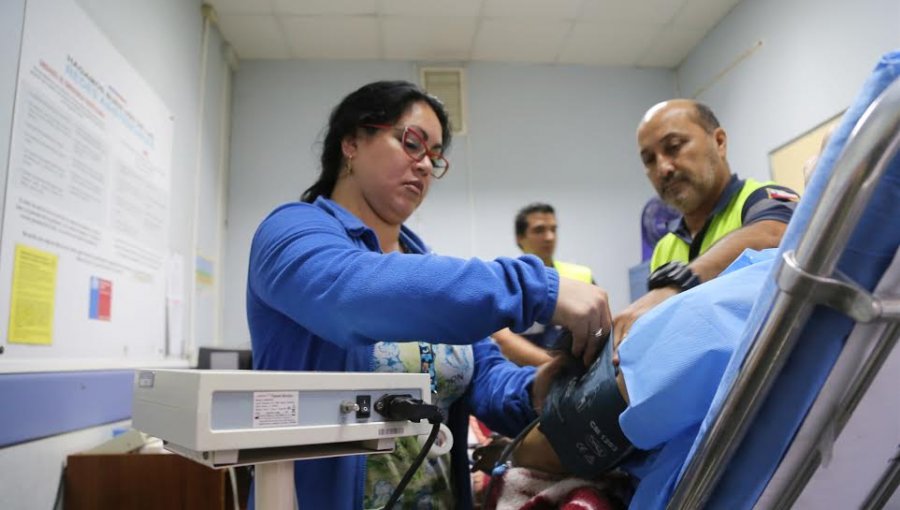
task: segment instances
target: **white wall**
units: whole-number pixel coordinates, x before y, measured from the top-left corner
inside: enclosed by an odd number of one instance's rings
[[[4,473],[0,483],[0,508],[7,510],[52,510],[54,505],[61,482],[62,470],[68,454],[81,452],[95,447],[114,437],[114,431],[130,427],[129,420],[88,428],[13,447],[0,449],[0,467]]]
[[[195,181],[197,194],[193,201],[193,247],[197,255],[211,262],[213,282],[198,281],[193,275],[187,276],[194,282],[193,299],[188,339],[194,354],[199,346],[215,346],[221,344],[222,332],[223,280],[225,272],[225,227],[230,129],[231,87],[231,69],[229,64],[222,56],[226,49],[225,43],[215,27],[211,27],[207,34],[205,67],[207,73],[202,78],[204,85],[202,124],[198,129],[199,143]]]
[[[0,188],[5,189],[9,151],[9,141],[11,136],[12,120],[17,77],[18,58],[24,20],[24,0],[0,2]],[[0,230],[2,230],[2,218],[5,201],[5,192],[0,194]]]
[[[519,207],[536,200],[551,202],[556,207],[560,228],[558,259],[591,265],[598,283],[609,290],[614,310],[626,306],[629,292],[627,268],[640,261],[639,210],[653,192],[645,178],[635,149],[634,128],[643,111],[654,102],[670,97],[674,91],[673,73],[664,70],[474,63],[466,66],[469,118],[467,135],[455,137],[449,153],[451,173],[434,184],[424,205],[408,222],[438,253],[488,258],[518,254],[513,232],[513,218]],[[245,61],[235,76],[227,247],[228,271],[225,302],[225,342],[230,345],[249,345],[244,298],[249,241],[260,220],[279,203],[295,200],[318,176],[318,155],[328,112],[343,96],[367,82],[379,79],[417,79],[416,64],[405,62],[363,62]]]
[[[227,136],[223,137],[222,122],[226,121],[230,98],[222,99],[222,94],[229,94],[231,76],[225,60],[223,42],[214,25],[210,30],[205,49],[203,38],[202,0],[181,0],[116,2],[112,0],[77,0],[92,19],[166,103],[175,118],[172,161],[172,183],[170,199],[170,251],[184,256],[185,322],[182,327],[187,343],[188,354],[194,354],[198,345],[216,345],[220,319],[215,308],[219,306],[221,289],[198,289],[194,296],[194,262],[195,252],[215,261],[219,271],[225,263],[219,252],[225,212],[218,207],[219,195],[224,197],[226,177],[221,167],[225,152],[222,147],[227,144]],[[201,73],[202,64],[206,65],[205,77]]]
[[[77,0],[83,9],[165,103],[175,118],[170,205],[170,250],[185,255],[183,279],[189,293],[194,276],[193,261],[195,248],[218,261],[220,254],[212,253],[220,244],[224,212],[216,209],[211,214],[201,201],[215,202],[218,193],[224,196],[225,174],[219,170],[226,154],[222,149],[227,140],[223,135],[222,121],[228,119],[224,107],[230,104],[227,94],[231,78],[222,55],[222,41],[212,29],[207,60],[210,71],[205,87],[207,96],[205,104],[201,105],[200,77],[203,21],[200,0],[145,0],[125,2],[114,0]],[[67,455],[95,445],[110,437],[110,426],[102,426],[83,431],[25,443],[0,449],[0,509],[51,508],[57,489],[59,467]],[[25,0],[0,1],[0,163],[0,186],[5,185],[7,157]],[[216,313],[214,306],[198,309],[193,324],[188,314],[182,330],[192,344],[215,343]],[[187,311],[191,310],[191,296],[187,294]]]
[[[895,0],[863,0],[852,2],[837,0],[755,0],[740,2],[687,58],[676,72],[681,94],[690,97],[699,89],[706,89],[698,98],[713,108],[729,135],[729,158],[733,170],[744,176],[759,178],[771,178],[768,153],[845,109],[849,105],[881,54],[900,46],[900,3]],[[760,40],[763,45],[719,79],[714,78]]]
[[[634,132],[639,118],[650,105],[673,94],[672,72],[664,70],[475,64],[469,69],[471,128],[469,138],[472,182],[474,239],[469,252],[460,252],[486,258],[520,254],[515,244],[513,219],[518,209],[532,201],[547,201],[555,206],[560,229],[556,256],[561,260],[585,264],[593,269],[596,282],[608,290],[614,312],[629,303],[628,268],[640,262],[640,211],[646,201],[654,193],[645,176],[638,154]],[[445,225],[450,228],[450,216]]]
[[[729,159],[734,170],[746,176],[770,179],[769,152],[848,107],[881,54],[900,47],[900,3],[895,0],[824,1],[804,0],[745,0],[737,5],[676,70],[681,94],[690,96],[699,89],[707,88],[698,98],[712,107],[729,134]],[[816,475],[794,506],[799,509],[838,508],[857,508],[892,456],[900,439],[900,415],[896,387],[900,372],[899,356],[893,356],[885,366],[835,446],[831,465]],[[759,40],[763,45],[717,81],[713,79]],[[899,491],[885,508],[900,509]]]

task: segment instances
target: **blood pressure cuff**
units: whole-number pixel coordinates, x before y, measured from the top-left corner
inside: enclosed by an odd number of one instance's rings
[[[616,371],[612,363],[612,334],[594,365],[586,370],[578,359],[571,358],[558,376],[554,379],[544,405],[539,428],[549,441],[565,469],[581,477],[592,478],[616,467],[635,449],[621,430],[618,417],[628,406],[619,391],[616,381]],[[571,338],[560,338],[563,344],[567,339],[571,345]],[[568,331],[563,335],[571,337]]]

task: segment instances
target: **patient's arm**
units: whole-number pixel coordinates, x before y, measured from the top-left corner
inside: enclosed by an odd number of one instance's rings
[[[518,467],[523,467],[549,473],[558,474],[563,474],[567,472],[563,468],[559,458],[544,435],[538,427],[534,427],[513,452],[512,457],[514,465]]]
[[[524,337],[513,332],[507,328],[493,333],[492,338],[506,358],[520,366],[539,366],[553,359],[544,349],[534,344]]]
[[[554,474],[565,474],[566,472],[558,456],[545,436],[538,427],[534,427],[526,436],[513,452],[512,457],[514,465]],[[621,370],[617,374],[618,389],[627,402],[627,389]]]
[[[773,220],[760,220],[742,227],[730,233],[718,241],[704,253],[692,261],[689,266],[703,283],[716,277],[736,259],[747,248],[761,250],[778,246],[787,226],[784,222]],[[666,287],[652,290],[628,306],[613,319],[615,336],[614,342],[616,347],[627,334],[634,322],[642,315],[662,302],[678,293],[676,287]]]
[[[774,220],[762,220],[747,225],[732,232],[718,241],[703,254],[689,264],[694,273],[704,282],[716,277],[727,267],[747,248],[761,250],[778,246],[782,238],[787,225],[783,222]]]

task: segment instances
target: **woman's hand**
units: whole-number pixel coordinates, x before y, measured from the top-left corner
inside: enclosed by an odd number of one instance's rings
[[[568,329],[572,334],[573,340],[571,352],[577,358],[581,358],[585,366],[590,366],[599,354],[609,334],[612,322],[607,293],[602,289],[594,285],[566,278],[560,276],[558,297],[555,310],[551,321]]]

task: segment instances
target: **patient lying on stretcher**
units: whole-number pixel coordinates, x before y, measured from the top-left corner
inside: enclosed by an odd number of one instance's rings
[[[602,480],[600,487],[611,487],[608,473],[620,470],[630,474],[638,483],[630,507],[643,509],[664,507],[717,389],[723,373],[738,342],[754,302],[771,267],[775,249],[762,252],[746,251],[719,277],[667,301],[637,321],[619,348],[620,363],[617,371],[612,362],[612,345],[608,347],[587,371],[574,360],[567,361],[554,381],[541,413],[539,426],[532,429],[512,453],[511,466],[553,475],[573,475],[585,480]],[[502,482],[493,494],[498,508],[502,508],[505,487]]]

